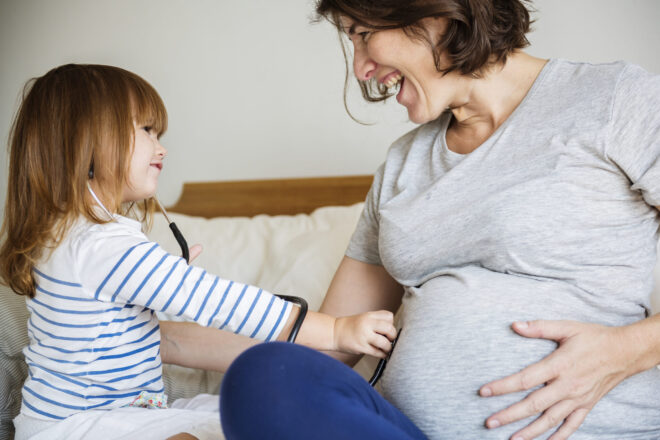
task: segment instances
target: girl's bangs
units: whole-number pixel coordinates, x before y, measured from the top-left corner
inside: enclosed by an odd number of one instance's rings
[[[136,124],[141,125],[150,126],[160,136],[167,130],[168,120],[167,112],[164,103],[154,88],[145,82],[135,84],[131,93],[131,98],[133,110],[133,114]]]

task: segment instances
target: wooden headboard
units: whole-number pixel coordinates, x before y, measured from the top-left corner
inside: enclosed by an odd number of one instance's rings
[[[252,216],[260,214],[279,215],[291,215],[301,213],[309,213],[322,206],[338,206],[355,204],[364,200],[373,180],[373,176],[363,175],[355,176],[259,180],[184,183],[183,191],[178,201],[167,210],[174,212],[209,218],[221,216]]]

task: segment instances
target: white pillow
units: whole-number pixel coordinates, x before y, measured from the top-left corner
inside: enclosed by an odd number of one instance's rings
[[[319,209],[308,215],[301,214],[293,216],[222,217],[210,219],[170,213],[170,218],[174,220],[189,244],[202,244],[204,251],[193,263],[220,277],[255,285],[275,293],[301,296],[309,302],[311,309],[318,310],[333,275],[343,256],[362,209],[363,203],[347,207],[327,207]],[[172,254],[180,254],[180,250],[164,218],[157,214],[151,231],[147,235]]]

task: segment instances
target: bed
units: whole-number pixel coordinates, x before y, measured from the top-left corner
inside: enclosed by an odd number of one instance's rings
[[[318,309],[335,270],[340,261],[362,210],[362,203],[371,184],[372,176],[338,177],[221,182],[185,183],[180,199],[167,210],[187,239],[189,244],[202,243],[205,249],[195,264],[224,277],[254,284],[277,293],[301,296],[307,299],[311,309]],[[25,324],[27,316],[24,300],[0,284],[0,420],[0,439],[11,438],[13,429],[11,421],[20,409],[20,389],[27,372],[21,350],[28,342]],[[179,398],[191,397],[200,393],[217,393],[222,377],[221,373],[164,365],[164,379],[167,393],[171,402]],[[174,254],[180,251],[162,215],[157,215],[148,236]],[[354,368],[365,377],[370,376],[376,363],[374,358],[365,358]],[[660,295],[657,287],[652,300],[655,311],[660,305]],[[660,276],[660,268],[655,266],[656,287]]]
[[[334,177],[217,182],[185,183],[180,199],[167,210],[190,244],[201,243],[205,250],[193,263],[223,277],[257,285],[277,293],[300,296],[308,300],[311,309],[318,309],[362,210],[362,203],[371,184],[372,176]],[[21,351],[28,341],[26,330],[27,311],[23,299],[0,284],[0,373],[0,439],[13,438],[13,427],[11,421],[20,409],[20,389],[27,372]],[[164,381],[170,402],[202,393],[217,393],[222,377],[221,373],[164,365]],[[157,213],[148,236],[176,255],[180,251],[164,219]],[[377,360],[364,358],[355,368],[366,378],[373,370]],[[162,315],[161,319],[173,319]]]

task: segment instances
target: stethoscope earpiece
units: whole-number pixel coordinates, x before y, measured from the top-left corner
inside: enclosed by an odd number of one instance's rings
[[[114,219],[114,216],[110,213],[97,196],[91,187],[90,183],[88,182],[86,183],[88,190],[96,202],[108,216],[111,221]],[[93,178],[93,170],[90,170],[90,174]]]

